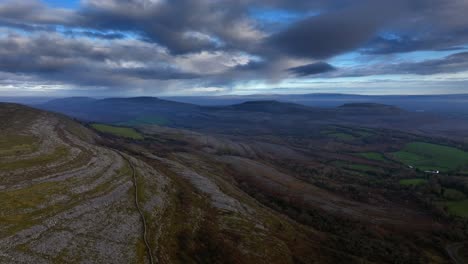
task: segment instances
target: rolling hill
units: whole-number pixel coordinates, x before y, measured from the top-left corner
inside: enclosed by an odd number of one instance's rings
[[[283,135],[280,128],[271,126],[269,135],[256,136],[259,128],[244,126],[246,134],[225,130],[220,134],[147,124],[128,128],[111,125],[80,123],[61,115],[14,104],[0,104],[1,135],[0,146],[0,201],[2,208],[0,219],[0,262],[11,263],[233,263],[325,263],[345,261],[349,263],[393,263],[396,258],[402,263],[446,263],[450,261],[444,246],[460,240],[451,234],[462,233],[459,220],[450,219],[451,210],[445,213],[435,207],[442,202],[454,209],[464,205],[464,200],[447,200],[444,195],[434,196],[434,191],[426,183],[434,180],[421,181],[423,185],[414,187],[399,185],[404,179],[424,177],[390,157],[393,147],[400,146],[402,150],[407,142],[431,140],[420,136],[396,131],[323,124],[308,134]],[[267,112],[275,101],[250,105],[211,111],[231,118],[226,123],[240,118],[232,113],[248,112],[240,117],[262,118],[281,115]],[[173,104],[152,99],[142,98],[115,103],[133,107],[136,102],[141,105]],[[449,189],[447,182],[438,181],[440,188]],[[303,108],[287,104],[286,109]],[[423,205],[429,198],[435,203]],[[96,100],[83,100],[94,105]],[[183,104],[181,108],[195,106]],[[447,176],[447,180],[459,179]]]
[[[197,157],[159,157],[146,151],[133,155],[120,144],[111,145],[90,129],[65,117],[14,104],[0,104],[1,135],[0,148],[0,194],[2,209],[0,217],[0,263],[138,263],[159,263],[218,262],[231,263],[291,263],[296,259],[306,262],[321,254],[316,243],[322,239],[319,235],[267,209],[216,174],[217,167],[200,171],[198,166],[190,165],[189,160],[196,161]]]

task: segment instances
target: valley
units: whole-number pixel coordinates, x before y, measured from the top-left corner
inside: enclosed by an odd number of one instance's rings
[[[152,99],[144,98],[145,116],[158,114],[171,122],[166,125],[145,121],[126,123],[130,120],[141,120],[135,107],[142,107],[142,102],[136,99],[125,101],[123,109],[113,108],[112,119],[103,118],[96,108],[94,118],[73,120],[65,116],[14,104],[0,104],[1,133],[0,150],[0,195],[2,206],[0,238],[0,262],[17,263],[88,263],[328,263],[332,262],[369,263],[452,263],[452,244],[465,242],[468,222],[466,204],[468,191],[466,145],[461,141],[421,132],[420,127],[439,121],[430,116],[415,115],[419,122],[413,122],[412,115],[392,107],[376,105],[348,105],[337,110],[308,108],[303,106],[270,102],[256,102],[223,108],[202,108],[187,116],[186,110]],[[85,114],[74,112],[76,118]],[[438,174],[427,171],[438,170]]]
[[[205,0],[0,0],[0,264],[468,264],[468,15],[468,0],[329,0],[325,1],[249,0],[239,1]]]

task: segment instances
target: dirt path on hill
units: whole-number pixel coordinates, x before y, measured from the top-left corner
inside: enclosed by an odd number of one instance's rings
[[[141,217],[143,225],[143,239],[148,253],[148,257],[150,262],[150,264],[154,264],[152,253],[147,237],[148,230],[147,229],[147,222],[144,215],[139,203],[138,196],[138,188],[136,176],[136,171],[134,166],[132,162],[127,157],[117,150],[112,150],[118,153],[123,159],[127,161],[130,166],[132,170],[133,186],[134,184],[135,194],[135,204],[138,211]]]

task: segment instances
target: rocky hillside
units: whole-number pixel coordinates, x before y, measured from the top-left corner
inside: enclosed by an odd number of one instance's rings
[[[130,263],[146,259],[145,250],[141,238],[143,227],[135,204],[131,165],[123,154],[94,144],[95,135],[87,129],[76,123],[65,118],[15,105],[0,105],[1,130],[0,151],[0,200],[2,211],[0,218],[0,263],[70,263],[74,262],[115,263]],[[164,179],[134,160],[135,170],[144,177],[151,177],[160,182],[163,188]],[[161,193],[158,197],[163,200],[165,194]]]
[[[266,208],[233,186],[213,169],[200,171],[205,164],[187,165],[188,155],[170,159],[147,153],[135,157],[97,143],[104,141],[89,129],[67,118],[13,104],[0,104],[0,202],[2,210],[0,216],[0,263],[230,263],[277,263],[308,262],[324,253],[317,246],[321,239],[319,235]],[[324,260],[331,258],[325,254]]]
[[[412,197],[392,183],[399,170],[408,170],[392,163],[378,163],[384,170],[373,172],[372,177],[356,170],[373,168],[374,163],[354,156],[357,146],[347,141],[356,140],[386,139],[385,131],[353,130],[353,137],[345,127],[332,127],[317,133],[325,139],[285,137],[225,136],[157,126],[141,126],[136,129],[108,126],[101,132],[84,123],[79,123],[66,117],[14,104],[0,104],[0,263],[344,263],[449,263],[450,259],[445,250],[445,245],[456,241],[457,227],[450,232],[446,220],[433,218],[429,210],[409,201]],[[363,162],[367,165],[346,170],[340,159]],[[393,137],[409,137],[395,132]],[[350,149],[342,152],[336,151],[345,147]]]

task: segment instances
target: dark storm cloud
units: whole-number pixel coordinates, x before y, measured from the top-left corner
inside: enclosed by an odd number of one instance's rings
[[[104,30],[110,30],[133,31],[141,35],[143,39],[157,43],[166,47],[174,54],[181,54],[206,50],[225,49],[236,49],[253,52],[261,49],[258,45],[264,36],[257,26],[256,22],[249,17],[249,11],[252,7],[261,6],[272,8],[285,8],[289,10],[319,9],[326,10],[332,7],[343,5],[342,1],[299,1],[269,0],[255,1],[251,0],[237,1],[203,1],[185,0],[163,1],[135,0],[92,0],[84,1],[81,9],[76,12],[68,14],[66,10],[56,9],[48,9],[37,1],[31,0],[25,0],[24,2],[10,1],[2,7],[0,5],[0,21],[21,21],[36,25],[62,25]]]
[[[318,59],[328,58],[357,48],[369,40],[380,29],[405,11],[405,5],[401,4],[399,0],[392,3],[376,0],[372,1],[361,2],[356,6],[341,10],[333,11],[301,21],[292,26],[284,31],[272,36],[269,40],[270,43],[285,53],[300,57],[308,57]]]
[[[313,75],[317,74],[324,73],[336,70],[336,68],[329,64],[324,62],[317,62],[319,63],[314,63],[297,67],[290,68],[289,71],[297,75],[298,76],[304,76]]]
[[[468,5],[462,0],[411,0],[407,1],[363,0],[348,1],[344,0],[322,1],[285,1],[281,0],[207,1],[182,0],[166,1],[132,0],[92,0],[84,1],[80,10],[76,11],[48,8],[38,1],[30,0],[10,1],[0,5],[0,22],[26,27],[36,27],[47,25],[56,25],[82,27],[97,30],[133,31],[142,35],[142,38],[163,45],[175,54],[179,54],[218,49],[236,49],[254,52],[260,52],[265,49],[302,57],[325,58],[358,48],[373,37],[380,31],[394,26],[402,37],[399,41],[376,38],[369,48],[375,53],[384,53],[423,49],[427,49],[434,45],[439,46],[443,43],[451,44],[460,44],[457,37],[467,35],[465,14],[468,10]],[[254,21],[248,15],[251,7],[263,7],[271,8],[282,8],[286,10],[315,10],[321,12],[318,16],[307,18],[274,35],[265,44],[264,37]],[[437,35],[437,39],[431,38],[431,31],[452,34]],[[104,33],[93,33],[97,37],[110,37]],[[414,32],[424,32],[425,36],[416,36]]]
[[[431,0],[421,1],[414,0],[408,2],[408,15],[402,19],[396,22],[394,26],[388,30],[392,33],[390,37],[380,35],[373,38],[364,48],[364,52],[370,54],[385,54],[400,53],[425,50],[431,51],[455,49],[468,43],[468,19],[466,15],[468,12],[468,1],[462,0],[442,1],[444,0]]]
[[[151,85],[150,81],[171,80],[183,80],[189,83],[200,81],[228,85],[237,81],[262,79],[272,81],[290,77],[291,73],[301,76],[323,73],[332,76],[343,74],[341,69],[336,69],[325,61],[337,55],[352,51],[359,51],[369,56],[424,50],[443,50],[460,48],[468,44],[467,18],[468,4],[467,0],[334,0],[302,1],[268,0],[215,1],[209,0],[83,0],[77,10],[52,8],[39,1],[33,0],[11,1],[0,2],[0,72],[33,75],[41,79],[53,79],[65,84],[107,86]],[[426,74],[464,70],[463,54],[449,58],[415,63],[400,63],[396,66],[388,64],[376,68],[347,70],[345,74],[352,75],[380,74],[385,70],[392,73],[404,73]],[[250,11],[254,8],[258,10],[269,9],[303,14],[312,13],[316,15],[299,17],[291,24],[284,24],[276,30],[266,32]]]
[[[239,7],[237,3],[228,1],[191,1],[187,0],[165,1],[156,1],[152,3],[148,1],[91,1],[80,11],[81,17],[76,23],[86,27],[95,27],[101,29],[112,29],[134,31],[140,33],[145,40],[160,44],[166,47],[174,54],[181,54],[206,50],[216,50],[221,44],[232,47],[245,46],[249,34],[247,24],[243,19],[242,14],[245,10]]]

